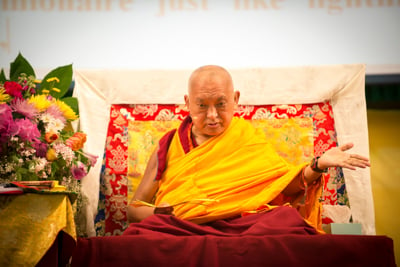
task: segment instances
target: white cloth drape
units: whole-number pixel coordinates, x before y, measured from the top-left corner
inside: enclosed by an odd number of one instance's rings
[[[228,69],[232,75],[234,81],[235,89],[241,92],[240,104],[256,105],[267,104],[295,104],[314,103],[329,100],[332,105],[338,141],[340,145],[352,141],[356,146],[350,151],[369,157],[368,129],[367,124],[365,94],[365,64],[353,64],[351,65],[312,66],[280,68]],[[184,104],[183,97],[187,90],[187,81],[192,70],[75,70],[74,74],[75,82],[74,96],[78,97],[80,113],[80,128],[89,136],[84,150],[99,156],[97,164],[83,180],[83,191],[89,199],[86,228],[89,235],[94,237],[95,233],[93,222],[97,209],[99,190],[99,177],[109,119],[110,105],[115,104]],[[357,223],[362,223],[363,234],[375,234],[374,210],[369,168],[353,171],[344,169],[345,182],[348,193],[353,221]]]

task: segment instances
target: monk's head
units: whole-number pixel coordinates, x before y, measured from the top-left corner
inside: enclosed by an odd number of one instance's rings
[[[194,125],[192,129],[194,135],[206,139],[220,134],[228,128],[233,117],[234,111],[239,99],[240,95],[238,91],[234,91],[232,79],[228,71],[221,67],[213,65],[208,65],[199,68],[194,71],[190,77],[188,87],[188,94],[184,98]]]

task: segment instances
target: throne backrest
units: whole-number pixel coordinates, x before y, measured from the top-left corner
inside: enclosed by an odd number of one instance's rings
[[[96,221],[96,228],[99,235],[118,235],[127,227],[126,218],[126,207],[142,178],[146,165],[151,153],[156,147],[159,139],[168,131],[179,126],[180,121],[189,114],[184,105],[112,105],[111,109],[101,181],[102,186],[100,191],[99,214],[105,217],[97,216]],[[329,102],[298,105],[240,105],[234,115],[250,121],[254,126],[263,130],[271,144],[282,157],[293,164],[310,161],[314,155],[321,155],[324,150],[337,145],[332,108]],[[340,169],[331,169],[325,176],[325,181],[323,199],[324,204],[333,205],[349,205],[343,175]],[[323,222],[328,223],[332,219],[325,217]]]

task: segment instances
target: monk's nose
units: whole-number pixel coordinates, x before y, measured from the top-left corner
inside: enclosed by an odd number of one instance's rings
[[[210,106],[207,111],[207,117],[211,119],[215,119],[218,115],[216,108],[212,106]]]

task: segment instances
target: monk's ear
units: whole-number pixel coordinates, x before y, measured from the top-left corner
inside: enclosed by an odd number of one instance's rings
[[[235,91],[234,94],[234,101],[236,105],[238,104],[240,96],[240,92],[239,91]]]
[[[184,99],[186,107],[189,108],[189,99],[188,95],[184,95]]]

